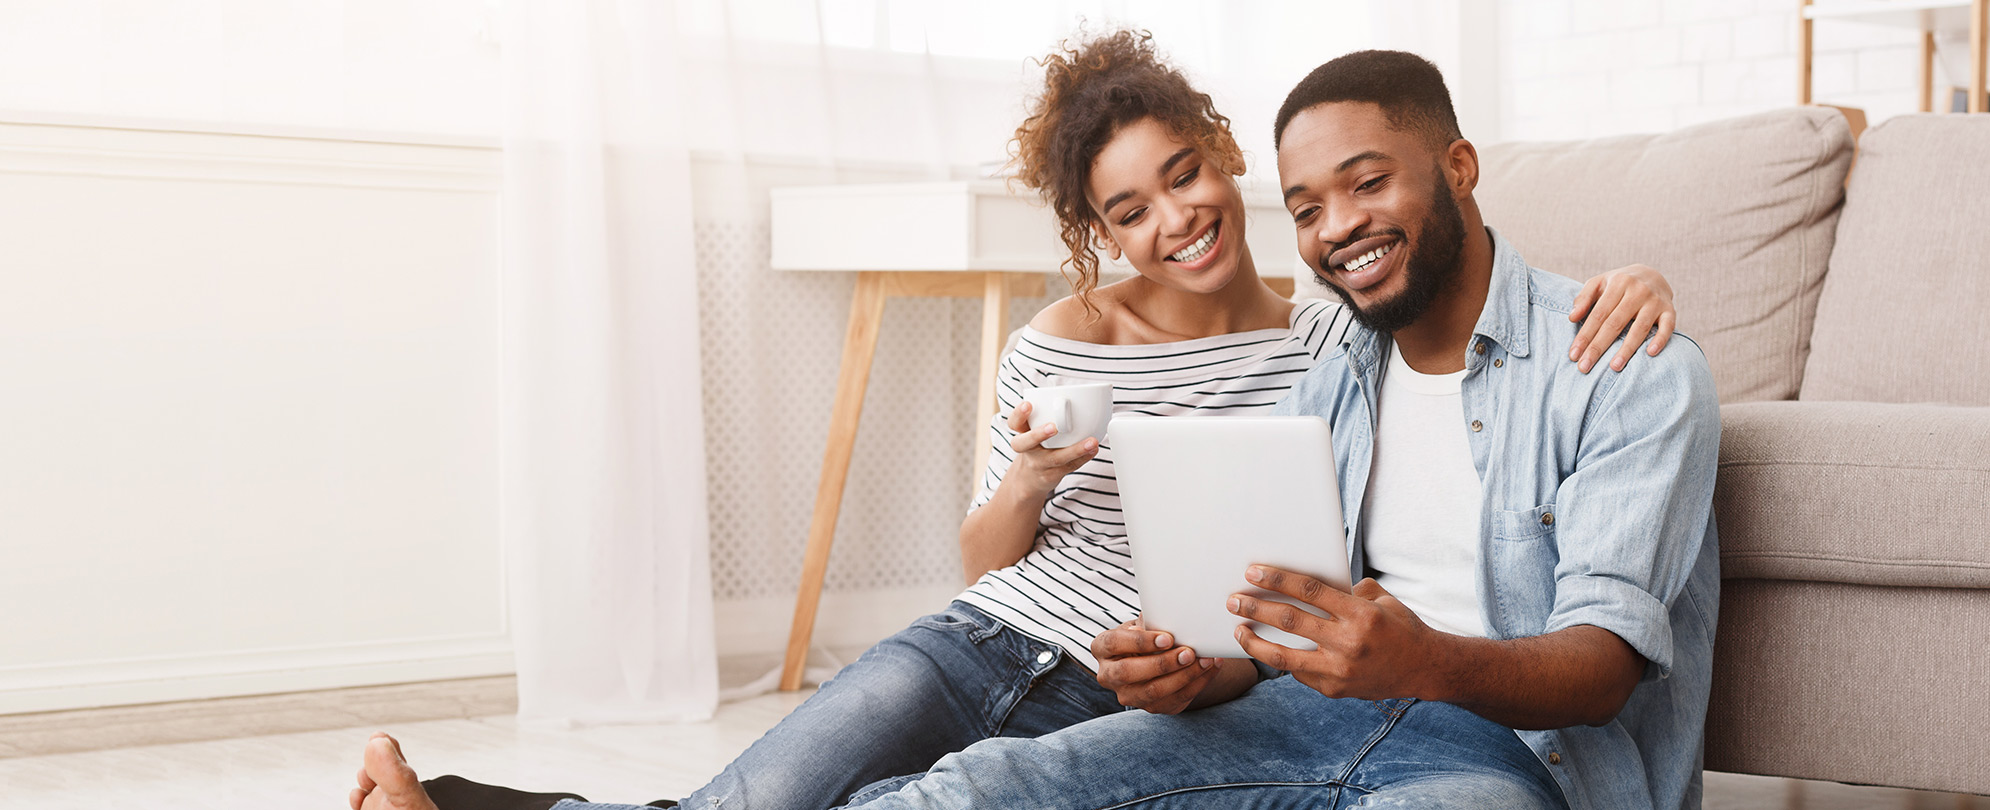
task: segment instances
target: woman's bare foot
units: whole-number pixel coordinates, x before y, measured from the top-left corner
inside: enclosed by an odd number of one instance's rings
[[[362,769],[357,774],[358,786],[349,793],[349,802],[352,810],[439,810],[422,786],[416,774],[402,755],[397,741],[384,732],[375,732],[364,748]]]

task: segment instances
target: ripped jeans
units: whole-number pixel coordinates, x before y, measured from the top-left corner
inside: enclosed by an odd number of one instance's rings
[[[1184,810],[1188,808],[1501,808],[1505,810],[1566,810],[1567,803],[1547,768],[1513,731],[1452,705],[1411,699],[1376,701],[1327,698],[1288,676],[1260,683],[1238,700],[1175,716],[1127,712],[1030,740],[991,740],[945,758],[920,778],[901,782],[893,792],[859,796],[863,810],[910,808],[979,808]]]
[[[1123,709],[1112,692],[1098,685],[1092,673],[1055,645],[1024,635],[971,606],[955,601],[944,611],[924,617],[866,651],[725,768],[718,777],[680,802],[688,810],[825,810],[843,804],[867,785],[893,785],[924,772],[943,756],[993,736],[1034,737]],[[644,810],[634,806],[567,801],[554,806],[559,810]]]

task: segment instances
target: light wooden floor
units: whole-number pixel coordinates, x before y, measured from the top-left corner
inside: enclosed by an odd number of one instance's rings
[[[24,810],[120,810],[124,808],[201,808],[205,810],[267,810],[271,808],[344,808],[361,745],[373,728],[361,727],[0,759],[0,807]],[[424,774],[454,773],[531,790],[576,792],[596,800],[638,803],[683,795],[702,783],[807,696],[803,693],[768,695],[723,706],[714,721],[666,726],[626,726],[554,731],[523,730],[507,715],[392,724],[412,763]],[[1990,799],[1710,773],[1706,810],[1846,810],[1891,809],[1990,810]]]

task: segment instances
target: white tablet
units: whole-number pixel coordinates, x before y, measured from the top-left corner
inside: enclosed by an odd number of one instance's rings
[[[1123,417],[1113,419],[1108,430],[1145,626],[1170,633],[1204,657],[1247,657],[1232,634],[1244,620],[1227,611],[1228,596],[1240,592],[1296,604],[1296,600],[1250,586],[1243,576],[1249,564],[1266,564],[1309,575],[1347,591],[1350,579],[1341,506],[1328,423],[1319,417]],[[1313,649],[1315,644],[1300,637],[1253,623],[1253,630],[1266,639],[1299,649]]]

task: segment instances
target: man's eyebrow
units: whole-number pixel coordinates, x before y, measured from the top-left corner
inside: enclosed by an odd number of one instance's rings
[[[1378,151],[1370,150],[1355,155],[1341,162],[1334,170],[1337,174],[1343,172],[1360,163],[1367,161],[1390,160],[1390,156]],[[1306,191],[1307,187],[1302,184],[1296,184],[1285,189],[1283,193],[1283,199],[1288,201],[1294,196]]]
[[[1344,172],[1353,166],[1364,161],[1379,160],[1390,160],[1389,156],[1378,151],[1370,150],[1355,155],[1341,162],[1335,169],[1335,173]]]

